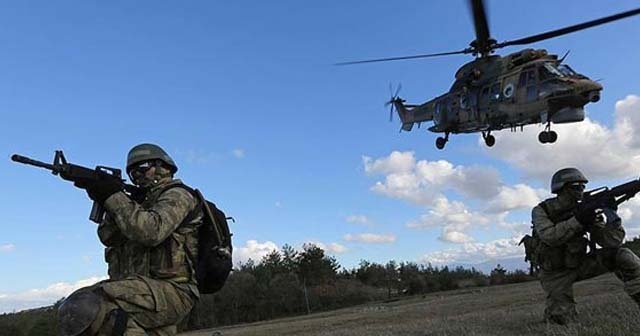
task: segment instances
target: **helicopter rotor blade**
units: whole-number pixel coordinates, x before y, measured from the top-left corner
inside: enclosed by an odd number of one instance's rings
[[[395,94],[392,96],[395,98],[397,97],[402,87],[402,85],[403,84],[399,83],[398,88],[396,90]]]
[[[474,49],[467,48],[459,51],[448,52],[429,54],[416,55],[410,56],[392,57],[386,58],[356,61],[343,62],[335,63],[334,65],[342,66],[343,65],[348,65],[368,63],[381,62],[400,60],[414,59],[441,56],[460,54],[465,54],[472,53]]]
[[[513,45],[518,45],[529,44],[571,33],[607,23],[640,14],[640,8],[631,10],[613,15],[590,21],[547,32],[530,36],[515,40],[501,42],[492,47],[495,49]]]
[[[489,50],[490,45],[490,33],[487,21],[487,17],[485,8],[483,0],[469,0],[469,6],[472,12],[474,25],[476,36],[476,46],[479,51]]]

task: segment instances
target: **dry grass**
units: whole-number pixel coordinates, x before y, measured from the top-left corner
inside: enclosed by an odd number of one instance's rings
[[[624,292],[621,283],[613,275],[609,274],[575,285],[576,299],[580,316],[579,322],[566,326],[548,325],[541,320],[544,306],[544,293],[537,282],[443,292],[409,298],[393,302],[369,304],[327,312],[289,318],[184,333],[183,336],[210,336],[217,330],[225,336],[254,335],[425,335],[431,336],[460,335],[533,335],[568,336],[640,335],[640,314],[636,305]]]

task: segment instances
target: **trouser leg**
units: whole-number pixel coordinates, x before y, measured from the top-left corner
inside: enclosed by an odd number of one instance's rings
[[[625,290],[640,306],[640,258],[632,251],[626,248],[618,248],[615,257],[615,273],[623,281]]]
[[[540,279],[542,287],[546,294],[546,305],[544,313],[545,320],[554,323],[561,324],[565,324],[570,322],[576,318],[577,312],[575,306],[573,291],[573,287],[577,274],[574,270],[561,270],[557,271],[542,271],[540,275]]]

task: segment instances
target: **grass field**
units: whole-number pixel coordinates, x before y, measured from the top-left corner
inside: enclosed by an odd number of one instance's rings
[[[566,326],[549,325],[541,321],[544,304],[544,294],[538,282],[533,282],[436,293],[389,302],[379,302],[332,311],[255,323],[230,326],[215,329],[195,331],[180,334],[184,336],[205,336],[216,335],[216,331],[225,336],[256,335],[432,335],[563,335],[640,335],[640,313],[636,305],[624,292],[621,283],[611,273],[575,285],[576,299],[580,316],[579,322]]]

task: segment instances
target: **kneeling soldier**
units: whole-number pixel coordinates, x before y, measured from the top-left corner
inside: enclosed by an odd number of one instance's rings
[[[99,238],[106,247],[105,256],[109,270],[109,280],[78,290],[69,296],[59,308],[59,325],[63,336],[120,335],[175,335],[178,323],[189,313],[199,297],[192,257],[197,255],[197,228],[202,223],[203,213],[196,198],[184,188],[176,187],[182,183],[172,177],[178,169],[173,160],[160,147],[150,144],[142,144],[132,148],[128,155],[127,172],[130,178],[141,190],[140,195],[134,196],[121,191],[122,186],[112,181],[99,181],[93,185],[83,187],[87,190],[89,197],[106,208],[107,215],[98,228]]]
[[[591,278],[609,271],[614,271],[617,277],[624,281],[625,290],[636,302],[640,304],[640,259],[630,250],[621,246],[626,235],[617,212],[617,205],[614,200],[597,214],[594,209],[575,212],[576,207],[583,198],[585,185],[589,181],[577,168],[564,168],[552,175],[551,190],[557,197],[547,199],[532,209],[532,219],[534,234],[540,241],[534,254],[541,269],[539,278],[546,295],[546,307],[544,314],[546,320],[553,323],[565,324],[575,319],[577,315],[573,292],[573,282]],[[596,250],[595,243],[601,247]],[[585,236],[589,233],[590,241]]]

